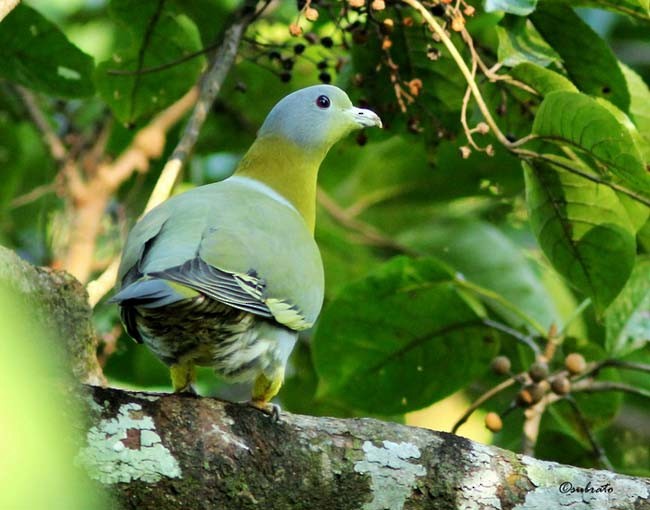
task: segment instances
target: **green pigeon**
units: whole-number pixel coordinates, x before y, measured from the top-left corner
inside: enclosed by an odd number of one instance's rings
[[[286,364],[300,331],[310,328],[318,317],[324,298],[324,274],[319,250],[314,240],[317,176],[320,165],[332,145],[352,131],[381,124],[379,117],[371,110],[354,107],[344,91],[332,85],[316,85],[293,92],[276,104],[265,120],[254,142],[239,164],[233,176],[220,182],[199,187],[170,198],[144,216],[130,232],[123,253],[118,277],[119,291],[111,300],[119,304],[122,320],[129,335],[146,346],[169,367],[174,391],[193,391],[195,365],[211,367],[221,378],[231,382],[253,382],[251,405],[267,411],[271,409],[270,401],[278,392],[283,382]]]

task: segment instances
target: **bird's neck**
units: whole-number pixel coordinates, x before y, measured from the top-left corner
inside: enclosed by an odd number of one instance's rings
[[[281,137],[273,136],[264,136],[256,140],[242,159],[234,175],[244,176],[255,179],[269,186],[289,201],[303,217],[309,229],[313,233],[315,226],[316,194],[318,169],[326,154],[327,150],[306,150]]]

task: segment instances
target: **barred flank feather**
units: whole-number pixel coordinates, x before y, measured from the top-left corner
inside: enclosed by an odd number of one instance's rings
[[[144,343],[167,365],[188,362],[198,365],[212,367],[218,375],[229,381],[248,381],[254,379],[259,373],[272,371],[278,363],[284,363],[282,348],[268,332],[269,326],[268,321],[250,313],[239,310],[202,295],[158,308],[133,307],[130,311],[133,315],[137,330]]]

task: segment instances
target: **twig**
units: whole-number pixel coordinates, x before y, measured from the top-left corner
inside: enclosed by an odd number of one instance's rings
[[[34,94],[29,90],[17,84],[16,89],[21,97],[34,123],[41,132],[50,150],[52,156],[55,161],[60,162],[66,158],[67,150],[65,146],[54,130],[38,105]]]
[[[503,65],[500,63],[495,64],[492,68],[488,68],[482,60],[475,47],[471,36],[466,28],[462,28],[461,35],[469,48],[472,55],[472,59],[477,62],[483,74],[487,77],[490,82],[495,82],[502,81],[519,88],[535,96],[539,96],[539,94],[536,90],[524,83],[511,77],[510,75],[500,75],[495,73]]]
[[[51,193],[55,193],[57,188],[56,183],[49,183],[34,188],[30,191],[13,199],[9,204],[9,208],[13,209],[21,207],[39,199],[41,197]]]
[[[136,70],[126,70],[110,69],[105,72],[109,75],[124,76],[143,75],[162,71],[179,65],[192,59],[210,52],[211,51],[220,46],[220,43],[216,43],[207,46],[201,49],[187,54],[177,59],[156,66],[144,68]]]
[[[517,376],[513,376],[488,390],[472,403],[461,417],[457,420],[450,433],[455,434],[461,425],[465,423],[473,413],[477,409],[484,403],[502,391],[512,386],[518,381]]]
[[[572,408],[577,419],[580,425],[588,439],[593,451],[601,465],[612,472],[614,469],[604,450],[593,433],[584,416],[577,404],[577,403],[571,396],[567,396],[563,399],[566,400]]]
[[[120,262],[120,258],[118,255],[109,265],[98,278],[88,283],[86,287],[88,295],[88,300],[91,308],[94,308],[101,299],[114,287],[117,277]]]
[[[470,98],[471,98],[471,88],[468,86],[463,97],[461,108],[461,123],[469,143],[475,150],[480,151],[485,151],[476,144],[473,138],[472,133],[469,127],[467,121],[467,110]],[[472,69],[471,67],[472,76],[474,79],[478,62],[473,57],[472,62]]]
[[[406,185],[399,185],[381,188],[362,196],[355,202],[344,210],[347,215],[352,218],[357,216],[370,207],[382,202],[388,200],[398,197],[403,194],[413,190],[417,189],[417,183],[413,183]]]
[[[553,322],[549,328],[547,336],[547,341],[543,353],[539,356],[537,356],[537,360],[545,363],[549,363],[554,359],[555,355],[558,345],[560,345],[562,341],[562,337],[558,335],[557,326]]]
[[[493,320],[489,319],[484,319],[483,322],[486,325],[509,335],[516,339],[530,348],[534,352],[536,356],[539,356],[541,352],[539,346],[533,341],[531,337],[523,334],[519,331],[508,326]]]
[[[206,119],[214,101],[233,63],[241,41],[242,36],[251,18],[246,16],[226,30],[223,42],[216,54],[210,69],[204,77],[199,98],[179,142],[164,167],[145,208],[145,212],[147,212],[168,198],[179,176],[183,166],[195,144],[202,126]]]
[[[419,252],[401,244],[382,233],[374,227],[352,216],[344,209],[320,187],[318,187],[317,194],[318,202],[334,219],[347,228],[358,233],[367,244],[394,249],[395,250],[415,257],[423,255]]]
[[[491,114],[474,79],[470,70],[455,46],[447,34],[427,9],[417,0],[401,0],[405,3],[409,5],[419,12],[429,26],[439,37],[450,53],[466,80],[470,88],[480,110],[495,136],[501,144],[508,148],[511,146],[511,143],[501,131]]]
[[[602,369],[610,367],[632,370],[650,373],[650,364],[635,362],[613,359],[608,359],[590,364],[584,372],[576,377],[576,380],[581,380],[593,376],[597,376]]]
[[[522,453],[530,456],[534,455],[535,448],[539,435],[542,416],[545,411],[547,406],[547,400],[544,398],[536,404],[525,409],[523,414],[525,419],[522,429]]]
[[[20,0],[2,0],[0,3],[0,21],[2,21],[18,4]]]
[[[243,33],[250,22],[258,13],[251,16],[245,16],[226,31],[223,42],[216,54],[210,69],[202,79],[203,83],[199,94],[197,86],[193,88],[192,104],[196,103],[191,116],[188,120],[182,136],[171,156],[165,165],[150,196],[145,209],[145,213],[161,203],[169,197],[178,178],[182,168],[197,141],[200,130],[206,119],[214,101],[235,59]],[[89,300],[92,306],[96,305],[110,290],[115,284],[119,262],[119,257],[95,280],[88,284]]]
[[[584,379],[572,385],[572,392],[574,393],[578,392],[591,393],[617,391],[628,393],[648,398],[650,398],[650,391],[623,383],[612,381],[595,381],[592,379]]]
[[[125,151],[112,164],[102,163],[97,165],[96,171],[89,172],[90,176],[84,181],[79,174],[75,165],[70,165],[66,175],[67,181],[73,193],[75,212],[72,233],[67,252],[62,266],[82,282],[86,282],[92,270],[96,240],[107,204],[115,191],[136,171],[147,171],[150,160],[159,158],[163,151],[167,132],[187,111],[196,100],[196,89],[191,89],[186,95],[154,117],[149,124],[139,131]]]

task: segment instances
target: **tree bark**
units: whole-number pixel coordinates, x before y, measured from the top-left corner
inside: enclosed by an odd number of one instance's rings
[[[191,509],[244,510],[248,509],[373,510],[457,509],[604,510],[650,509],[650,480],[547,462],[473,442],[459,436],[370,419],[342,419],[309,417],[282,412],[279,422],[246,405],[193,396],[131,392],[93,386],[79,386],[66,393],[70,403],[61,410],[68,415],[72,409],[85,409],[85,420],[70,416],[78,427],[69,439],[79,445],[75,462],[113,494],[115,508],[146,510]],[[91,323],[91,314],[84,288],[68,273],[34,267],[0,246],[0,284],[9,286],[14,296],[32,310],[35,320],[60,340],[68,368],[78,380],[95,383],[103,379],[95,354],[96,342]]]
[[[192,396],[130,392],[90,387],[90,398],[84,398],[91,418],[84,431],[86,440],[76,459],[92,477],[106,485],[125,509],[320,509],[524,509],[650,509],[650,480],[543,461],[473,442],[459,436],[370,419],[340,419],[309,417],[282,412],[279,422],[246,405]]]

